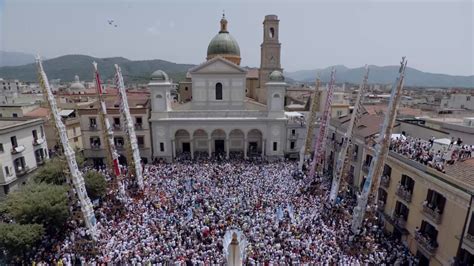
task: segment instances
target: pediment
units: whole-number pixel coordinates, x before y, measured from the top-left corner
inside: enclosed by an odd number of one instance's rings
[[[246,73],[246,70],[231,62],[221,57],[216,57],[199,65],[193,68],[188,72],[191,74],[202,74],[225,73]]]

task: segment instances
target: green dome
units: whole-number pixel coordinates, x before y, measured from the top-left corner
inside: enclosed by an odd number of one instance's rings
[[[269,76],[269,80],[272,81],[278,81],[283,82],[285,79],[283,73],[277,70],[276,70],[272,72],[271,72]]]
[[[154,72],[151,75],[151,80],[167,81],[169,80],[168,76],[165,72],[161,70],[158,70]]]
[[[213,38],[209,44],[207,52],[207,56],[216,55],[231,55],[240,56],[240,49],[238,44],[236,40],[227,32],[223,32],[221,31]]]

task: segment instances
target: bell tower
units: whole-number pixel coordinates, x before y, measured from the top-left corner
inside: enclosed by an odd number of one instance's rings
[[[262,103],[267,103],[266,96],[267,96],[266,89],[266,84],[268,81],[270,73],[276,70],[282,72],[280,60],[281,50],[281,44],[279,41],[279,21],[277,15],[266,15],[263,24],[263,41],[261,45],[261,63],[259,73],[259,86],[258,101]]]

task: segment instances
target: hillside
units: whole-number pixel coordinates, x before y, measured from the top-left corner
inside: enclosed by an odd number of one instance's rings
[[[474,88],[474,76],[457,76],[442,74],[438,74],[423,72],[413,68],[407,67],[406,74],[405,85],[408,86],[433,87],[459,87]],[[371,65],[370,67],[369,79],[369,83],[389,84],[393,83],[398,73],[399,66],[377,66]],[[328,82],[329,80],[332,67],[327,67],[329,68],[310,70],[304,70],[286,73],[287,76],[301,82],[314,82],[317,74],[319,74],[323,82]],[[349,68],[339,65],[334,67],[336,68],[336,81],[339,82],[360,83],[365,72],[364,67],[354,68]]]
[[[43,61],[43,65],[49,79],[60,79],[63,81],[72,81],[75,75],[79,75],[82,80],[87,80],[91,81],[93,78],[93,71],[92,62],[97,62],[100,73],[103,80],[112,79],[114,74],[114,64],[119,64],[122,70],[123,75],[126,82],[133,82],[146,81],[152,72],[159,69],[164,71],[174,80],[180,80],[184,78],[188,69],[194,66],[190,64],[178,64],[162,60],[132,61],[122,57],[104,58],[99,58],[83,55],[67,55]],[[0,67],[0,77],[7,79],[18,79],[24,81],[29,81],[36,82],[37,78],[36,67],[34,63],[21,66],[7,67]]]

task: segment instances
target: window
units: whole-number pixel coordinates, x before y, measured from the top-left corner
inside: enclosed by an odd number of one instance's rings
[[[407,206],[402,203],[398,201],[396,203],[395,210],[395,214],[396,216],[401,218],[406,221],[408,217],[409,213],[409,210]]]
[[[160,94],[158,94],[157,93],[156,98],[160,99],[164,97]]]
[[[277,142],[273,142],[273,151],[277,151],[278,145],[278,143]]]
[[[12,136],[11,139],[11,143],[14,148],[18,146],[17,140],[16,136]]]
[[[468,229],[468,234],[472,236],[474,236],[474,211],[471,215],[471,218],[470,223]]]
[[[188,87],[185,87],[185,91],[188,91]]]
[[[41,137],[44,138],[44,130],[43,126],[40,126]]]
[[[292,135],[295,135],[296,134],[296,130],[294,129],[292,129],[291,132]]]
[[[18,117],[18,114],[16,113],[12,113],[12,117]]]
[[[389,165],[386,164],[384,165],[383,176],[391,177],[391,173],[392,169]]]
[[[273,27],[272,26],[269,30],[269,36],[270,38],[274,38],[275,34],[275,31]]]
[[[4,152],[4,150],[3,143],[0,143],[0,152]]]
[[[466,101],[470,101],[471,100],[471,96],[466,96]]]
[[[387,198],[387,192],[381,188],[379,188],[378,191],[378,201],[385,206]]]
[[[443,212],[446,200],[446,198],[439,193],[433,190],[429,189],[427,195],[426,201],[426,205],[427,207],[440,213],[441,215]]]
[[[358,155],[359,146],[355,144],[354,143],[353,158],[356,159],[357,159]]]
[[[78,141],[78,137],[74,137],[74,139],[73,139],[76,144]]]
[[[342,110],[338,110],[337,113],[337,117],[343,116],[342,115]]]
[[[116,126],[120,126],[120,118],[118,117],[114,117],[114,125]]]
[[[364,163],[366,165],[364,166],[370,167],[373,157],[370,155],[366,155],[366,159]]]
[[[32,133],[34,140],[37,140],[38,138],[37,130],[33,130]]]
[[[93,118],[89,118],[89,122],[90,128],[97,128],[97,122],[95,117],[91,117]]]
[[[273,97],[274,98],[280,98],[280,94],[276,93],[278,94],[274,94]]]
[[[115,144],[116,148],[121,149],[123,148],[125,141],[124,143],[124,138],[122,137],[115,137],[114,140],[114,146]]]
[[[438,233],[438,232],[434,226],[427,222],[423,220],[421,225],[420,232],[423,235],[427,237],[432,241],[429,242],[431,242],[437,246],[437,242],[436,241]]]
[[[142,136],[137,136],[137,142],[138,146],[144,146],[144,137]]]
[[[221,84],[220,82],[216,84],[215,89],[215,94],[216,100],[221,100],[223,99],[222,86],[222,82]]]
[[[295,142],[293,141],[291,142],[290,143],[290,149],[294,149],[295,147]]]
[[[6,176],[10,176],[10,171],[8,166],[6,166],[4,167],[6,175]]]
[[[140,125],[142,124],[142,117],[136,117],[136,123]]]
[[[98,137],[91,137],[90,139],[91,147],[92,149],[96,149],[100,148],[100,138]]]
[[[162,142],[160,142],[160,151],[163,152],[164,152],[164,143]]]
[[[401,184],[404,188],[410,192],[413,192],[415,182],[414,181],[412,178],[406,175],[402,175]]]

